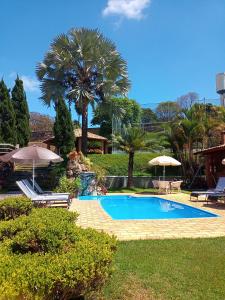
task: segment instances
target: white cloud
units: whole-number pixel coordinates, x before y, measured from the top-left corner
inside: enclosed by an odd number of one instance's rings
[[[28,76],[23,75],[19,78],[23,81],[24,87],[25,90],[31,92],[40,90],[39,89],[39,82],[35,79]]]
[[[24,87],[25,91],[30,92],[34,92],[39,90],[39,83],[36,79],[29,76],[23,75],[20,76],[19,74],[14,71],[12,71],[9,75],[8,74],[9,78],[11,78],[15,80],[18,75],[19,77],[23,82]]]
[[[143,12],[143,11],[151,2],[151,0],[108,0],[107,5],[102,12],[103,16],[114,15],[120,15],[125,17],[129,19],[134,19],[139,20],[143,18],[144,17]]]

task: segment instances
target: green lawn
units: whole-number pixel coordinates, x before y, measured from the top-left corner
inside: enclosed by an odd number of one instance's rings
[[[105,299],[110,300],[153,300],[162,299],[203,300],[225,300],[225,238],[213,238],[211,239],[190,239],[168,240],[153,240],[139,241],[119,242],[118,249],[115,260],[115,271],[111,280],[106,287],[104,293]]]
[[[106,175],[127,176],[128,160],[128,155],[124,153],[116,154],[106,154],[102,155],[96,154],[92,154],[88,155],[88,156],[93,164],[104,169],[106,171]],[[163,171],[163,167],[159,166],[155,167],[153,166],[149,166],[148,162],[155,157],[163,154],[159,153],[149,153],[143,152],[145,153],[136,153],[134,159],[134,175],[139,176],[162,176]],[[181,167],[166,167],[166,176],[176,176],[181,175]]]

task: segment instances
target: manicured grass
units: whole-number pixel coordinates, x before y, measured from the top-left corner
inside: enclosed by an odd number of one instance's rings
[[[124,154],[117,153],[119,154],[107,154],[103,155],[95,154],[88,155],[88,156],[94,164],[106,170],[106,175],[127,176],[128,160],[128,155],[124,153]],[[135,153],[134,162],[134,175],[138,176],[142,176],[147,175],[147,176],[152,175],[160,176],[163,172],[163,168],[158,166],[159,167],[148,166],[148,162],[155,157],[163,154],[161,153],[147,153]],[[166,172],[167,176],[175,176],[180,175],[181,169],[180,167],[167,167]]]
[[[151,240],[139,241],[119,242],[118,249],[115,259],[115,271],[111,280],[106,287],[104,293],[105,299],[112,300],[123,300],[127,299],[132,300],[140,299],[144,300],[169,299],[195,300],[199,299],[216,300],[221,300],[225,299],[225,238],[214,238],[210,239],[189,239],[167,240]]]

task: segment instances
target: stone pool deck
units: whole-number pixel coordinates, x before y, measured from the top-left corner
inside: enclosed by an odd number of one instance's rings
[[[115,235],[120,240],[156,239],[175,238],[181,238],[218,237],[225,236],[225,204],[211,204],[207,205],[204,201],[195,202],[189,200],[190,196],[188,194],[178,193],[180,194],[154,195],[154,196],[187,204],[194,207],[203,209],[216,214],[221,217],[186,219],[156,220],[112,220],[110,216],[102,209],[98,202],[94,200],[88,201],[74,199],[70,208],[70,210],[79,212],[79,216],[77,224],[84,228],[88,228],[89,227]],[[145,197],[151,195],[144,195],[136,194],[136,195]]]

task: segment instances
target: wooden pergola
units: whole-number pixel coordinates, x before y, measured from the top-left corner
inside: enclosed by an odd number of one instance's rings
[[[107,138],[104,137],[90,132],[88,132],[88,141],[96,141],[101,143],[101,147],[100,147],[103,154],[109,153],[108,152],[108,142]],[[74,129],[75,146],[76,150],[76,151],[80,152],[81,150],[81,145],[82,133],[81,129]],[[58,150],[55,145],[55,140],[54,136],[51,137],[43,141],[47,146],[47,148],[55,151],[56,152],[58,152]],[[55,147],[55,150],[54,149]]]

